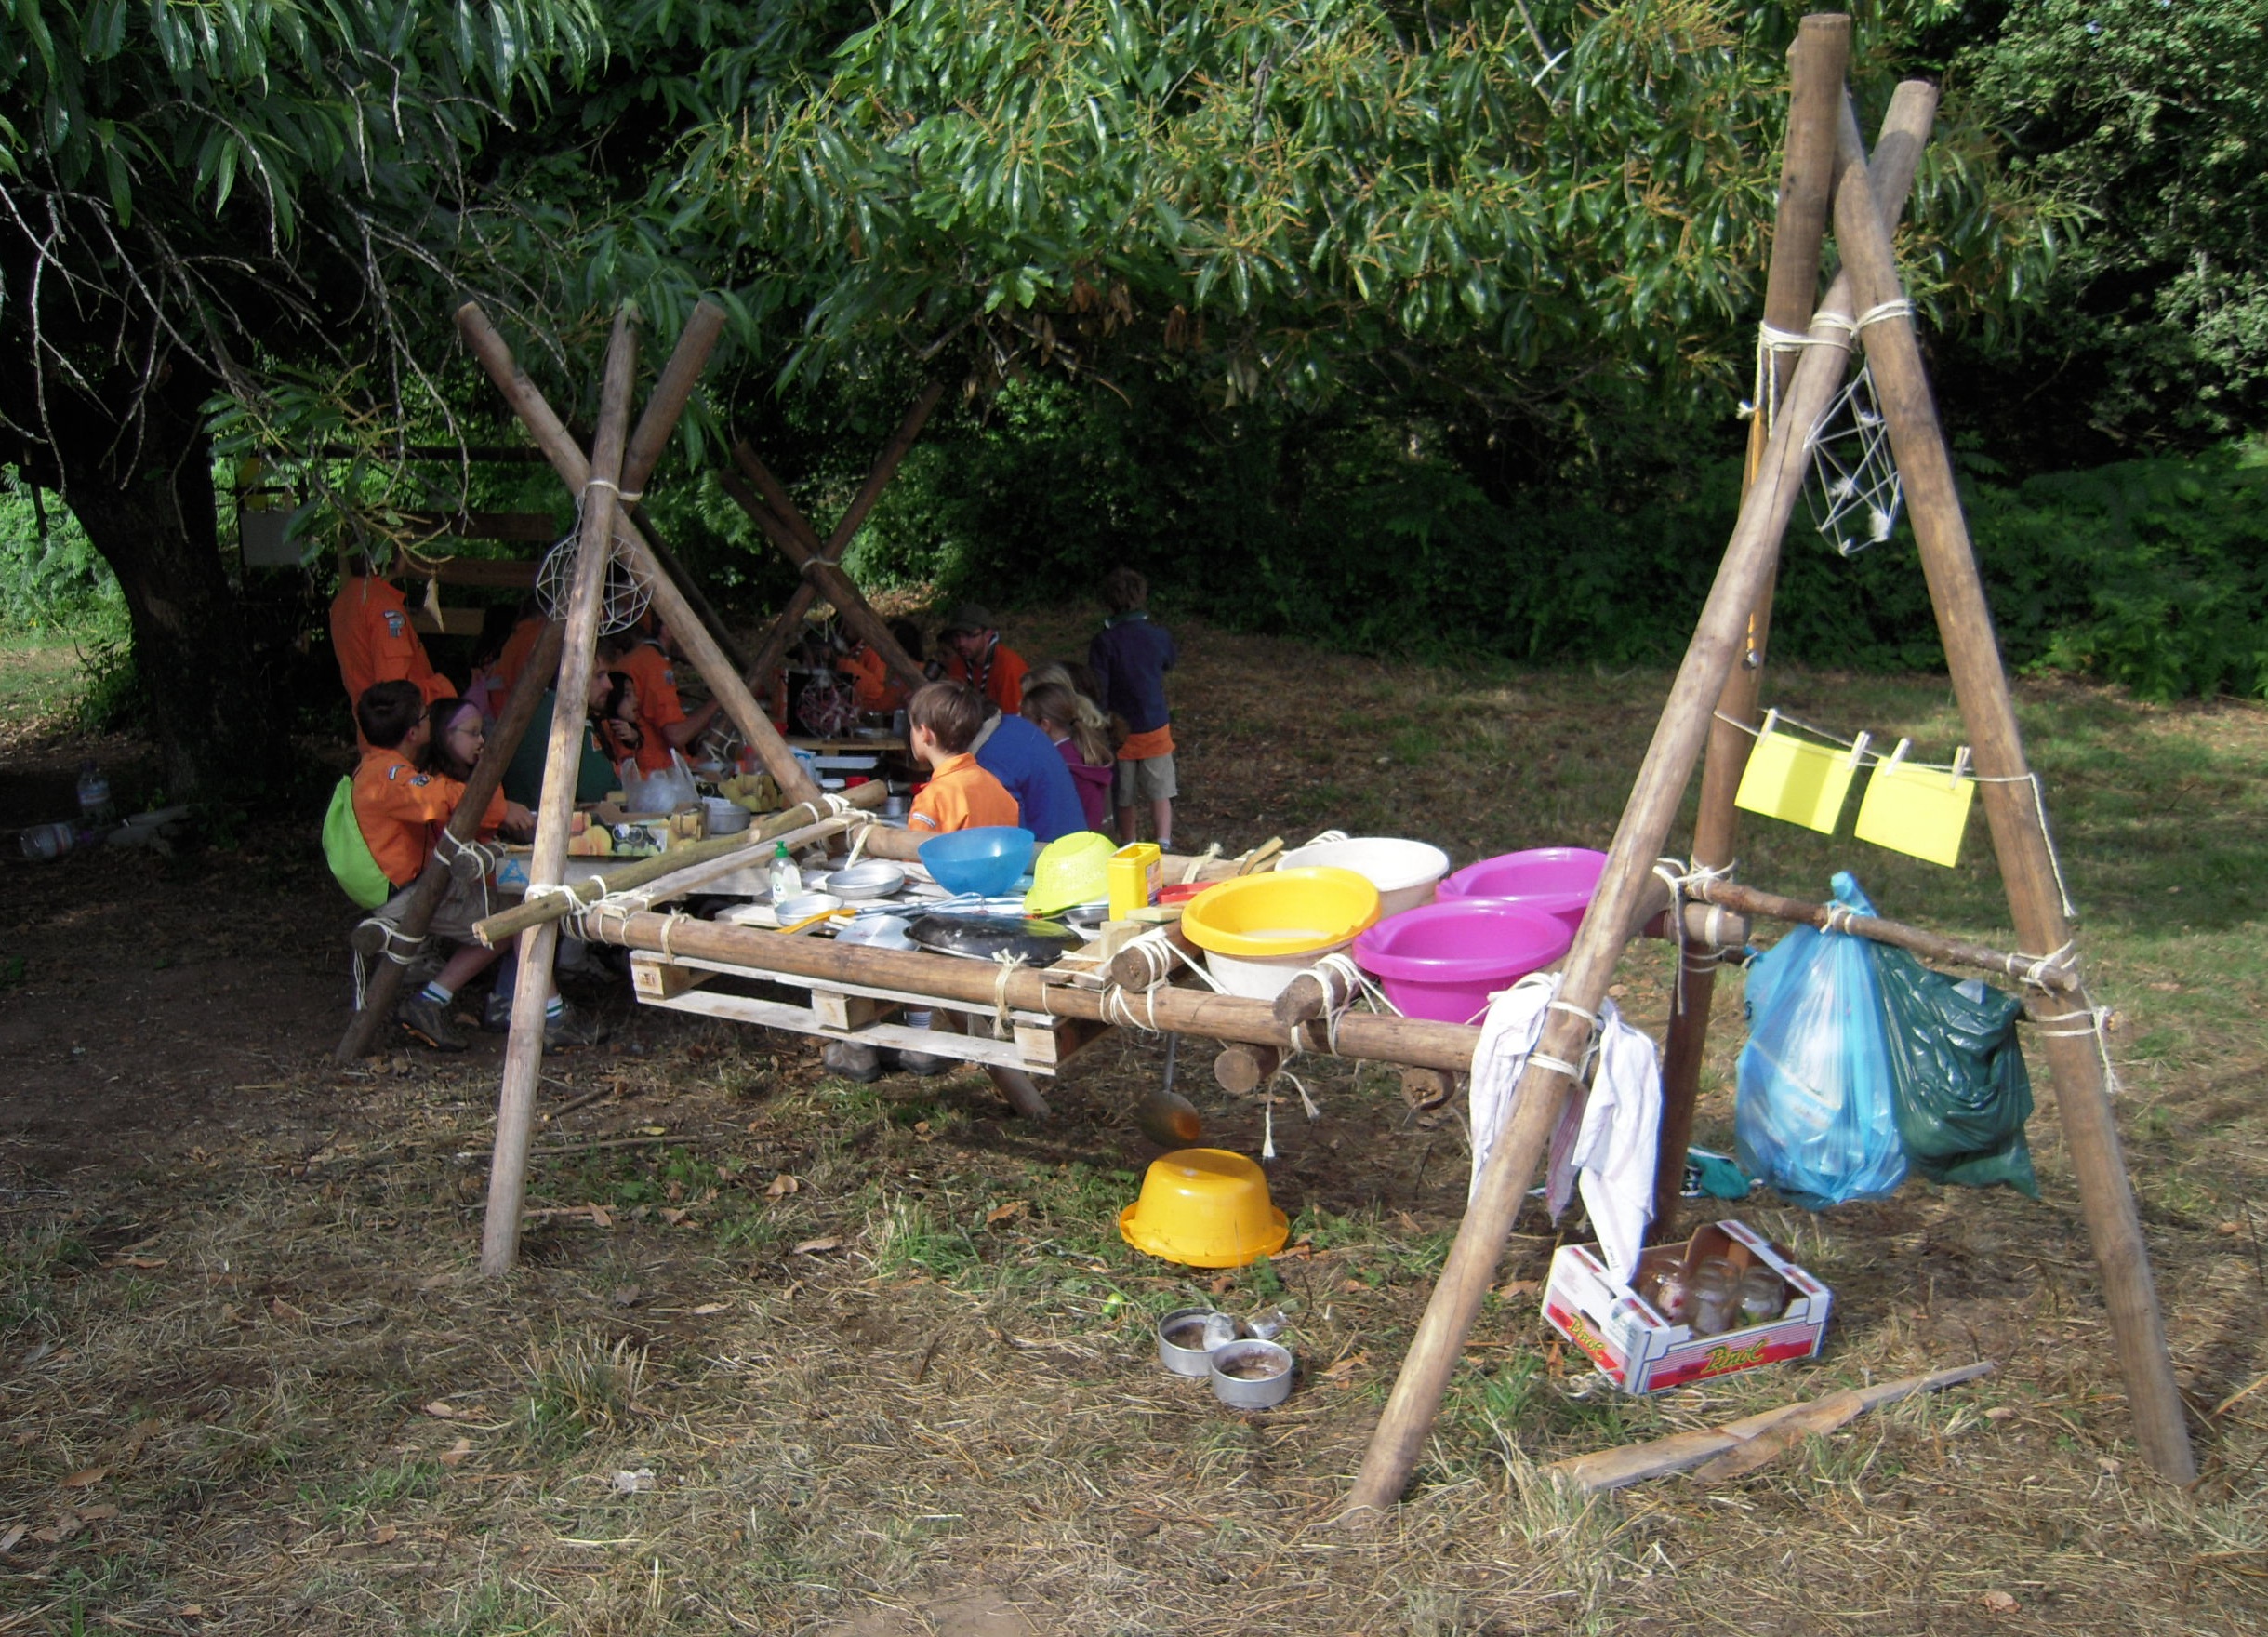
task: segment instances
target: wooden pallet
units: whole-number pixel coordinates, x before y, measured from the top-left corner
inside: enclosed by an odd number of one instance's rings
[[[648,952],[631,952],[630,962],[634,993],[643,1004],[878,1047],[887,1047],[1052,1076],[1080,1050],[1107,1031],[1108,1025],[1011,1008],[1007,1015],[1009,1034],[996,1038],[993,1014],[909,992],[828,982],[689,957],[668,958]],[[719,976],[803,991],[808,999],[802,1004],[711,987]],[[961,1020],[961,1028],[913,1028],[895,1019],[906,1008],[949,1014]]]

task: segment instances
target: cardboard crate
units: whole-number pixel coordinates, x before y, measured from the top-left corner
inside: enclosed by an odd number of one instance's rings
[[[1740,1271],[1758,1262],[1777,1274],[1792,1291],[1786,1310],[1772,1321],[1710,1336],[1698,1336],[1687,1325],[1666,1322],[1632,1286],[1611,1277],[1596,1245],[1563,1246],[1556,1253],[1541,1307],[1545,1321],[1590,1357],[1597,1367],[1626,1393],[1645,1394],[1791,1359],[1815,1356],[1822,1346],[1832,1298],[1828,1288],[1743,1223],[1727,1219],[1700,1229],[1687,1244],[1649,1247],[1641,1256],[1638,1277],[1664,1261],[1680,1261],[1691,1270],[1708,1255],[1726,1255]]]

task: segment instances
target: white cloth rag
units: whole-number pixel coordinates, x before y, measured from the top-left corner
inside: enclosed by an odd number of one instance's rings
[[[1578,1085],[1552,1145],[1552,1165],[1546,1196],[1556,1221],[1570,1198],[1569,1175],[1579,1172],[1579,1191],[1611,1271],[1625,1281],[1635,1271],[1652,1208],[1662,1098],[1658,1058],[1651,1039],[1624,1020],[1611,1000],[1600,1006],[1600,1038],[1589,1086]],[[1472,1063],[1469,1098],[1473,1156],[1468,1202],[1514,1107],[1514,1092],[1560,982],[1558,974],[1533,974],[1492,997]]]

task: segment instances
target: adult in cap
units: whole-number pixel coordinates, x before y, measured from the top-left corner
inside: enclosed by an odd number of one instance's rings
[[[970,685],[1006,715],[1013,717],[1020,712],[1024,679],[1029,668],[1024,659],[1001,642],[992,613],[980,605],[966,602],[954,609],[942,632],[945,677]]]

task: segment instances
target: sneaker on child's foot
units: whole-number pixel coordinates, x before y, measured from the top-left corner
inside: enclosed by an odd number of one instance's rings
[[[603,1021],[594,1015],[582,1012],[564,1000],[558,1014],[547,1014],[544,1035],[545,1050],[594,1045],[605,1041],[611,1031]]]
[[[953,1060],[931,1053],[901,1049],[895,1052],[897,1067],[903,1071],[920,1077],[929,1077],[944,1072],[951,1066]]]
[[[491,992],[485,1001],[480,1027],[484,1032],[497,1033],[509,1033],[513,1003],[511,997]]]
[[[862,1084],[879,1079],[882,1071],[879,1054],[875,1047],[850,1042],[829,1040],[824,1045],[822,1056],[823,1068],[836,1076]]]
[[[447,1004],[433,1000],[419,990],[404,998],[396,1006],[395,1018],[407,1031],[435,1049],[446,1052],[461,1052],[467,1049],[468,1042],[458,1030]]]

